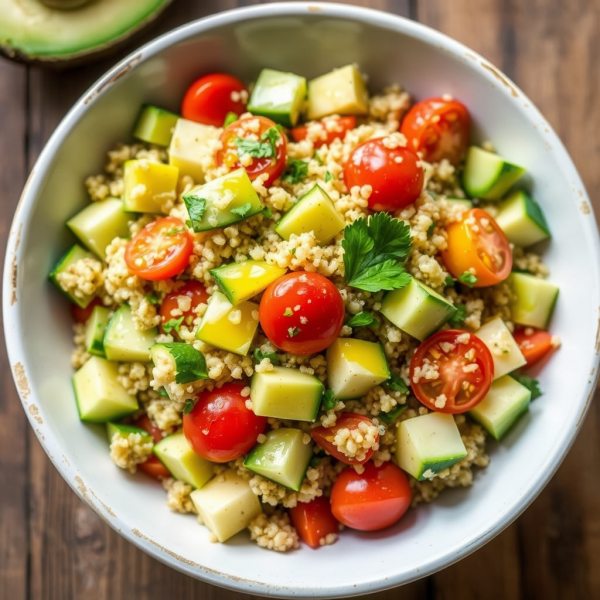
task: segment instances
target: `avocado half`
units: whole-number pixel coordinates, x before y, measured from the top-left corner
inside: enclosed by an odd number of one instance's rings
[[[153,20],[173,0],[0,0],[0,54],[22,62],[30,62],[59,66],[70,66],[84,62],[120,44]]]

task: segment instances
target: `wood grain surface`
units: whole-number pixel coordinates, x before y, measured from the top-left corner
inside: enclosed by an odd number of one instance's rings
[[[0,600],[137,600],[190,599],[240,600],[247,596],[218,589],[184,576],[146,556],[107,527],[90,509],[77,499],[48,460],[27,423],[15,391],[3,346],[0,350],[2,389],[0,395]],[[596,0],[526,0],[347,0],[351,4],[362,5],[408,16],[448,34],[484,55],[514,79],[544,113],[564,141],[579,170],[592,200],[600,197],[600,105],[596,100],[600,95],[597,58],[600,53],[600,2]],[[600,408],[594,403],[579,438],[556,476],[528,511],[512,526],[476,554],[434,576],[402,588],[370,596],[374,600],[479,600],[592,600],[600,597],[600,478],[597,473],[600,456],[595,427],[600,426]],[[118,56],[94,65],[63,73],[48,72],[0,61],[0,252],[4,253],[9,226],[25,177],[51,132],[74,101]],[[252,0],[177,0],[151,32],[144,35],[146,39],[186,22],[224,9],[259,3]],[[600,199],[594,206],[600,212]]]

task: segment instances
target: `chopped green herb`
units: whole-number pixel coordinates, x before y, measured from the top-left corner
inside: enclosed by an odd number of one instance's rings
[[[287,307],[283,314],[283,316],[284,316],[288,317],[293,316],[293,312],[291,308]]]
[[[515,379],[522,385],[531,391],[531,400],[535,400],[542,395],[542,391],[539,384],[538,380],[524,374],[514,374],[510,375]]]
[[[427,231],[427,236],[430,237],[438,224],[434,221],[433,220]]]
[[[270,207],[265,207],[262,212],[263,215],[267,218],[271,218],[272,216],[272,211]]]
[[[322,406],[323,410],[327,411],[332,409],[337,405],[337,400],[335,399],[333,391],[329,389],[324,391],[322,398]]]
[[[145,297],[148,302],[153,305],[158,304],[160,301],[158,296],[153,292],[148,294]]]
[[[323,166],[324,163],[323,162],[320,156],[316,151],[314,155],[314,160],[320,165],[318,166]]]
[[[440,195],[432,191],[427,190],[427,192],[435,202],[438,198],[439,196]]]
[[[459,281],[466,285],[470,287],[473,287],[476,282],[478,281],[477,277],[470,272],[466,271],[459,277]]]
[[[445,287],[450,287],[454,286],[457,281],[456,279],[449,275],[448,275],[445,280]]]
[[[179,228],[177,229],[173,229],[167,232],[166,235],[168,236],[172,236],[182,232],[186,231],[185,228]]]
[[[288,329],[288,335],[291,339],[292,338],[300,334],[301,333],[301,329],[296,327],[291,327],[289,328]]]
[[[372,313],[366,311],[362,311],[355,315],[350,319],[348,320],[346,324],[351,327],[367,326],[372,324],[376,322],[376,320]]]
[[[185,198],[187,208],[190,219],[190,226],[195,229],[196,225],[201,222],[207,207],[207,200],[198,196],[187,194]]]
[[[187,227],[192,228],[193,225],[191,220],[186,220],[185,223]]]
[[[328,170],[327,170],[325,175],[325,179],[324,180],[326,183],[334,179],[334,178],[330,171]]]
[[[260,140],[256,140],[241,138],[236,138],[235,143],[238,149],[238,154],[246,154],[246,153],[255,158],[272,158],[276,156],[276,142],[280,137],[280,131],[275,127],[271,127],[262,134]]]
[[[286,169],[282,177],[283,181],[294,184],[298,183],[307,177],[308,173],[308,162],[299,159],[289,158],[287,164]]]
[[[258,363],[262,362],[263,359],[268,358],[273,365],[280,365],[280,360],[278,356],[275,352],[268,353],[264,353],[258,348],[256,348],[253,354],[254,360]]]
[[[236,208],[231,209],[231,213],[235,214],[241,217],[246,217],[246,215],[250,212],[252,208],[252,203],[248,202]]]
[[[183,321],[184,316],[179,317],[181,318],[176,319],[172,319],[166,322],[162,325],[163,329],[166,334],[170,334],[174,329],[179,334],[180,327]]]
[[[271,156],[274,157],[276,156],[276,144],[277,140],[281,138],[281,128],[279,125],[270,128],[263,133],[260,139],[269,143],[271,148]]]
[[[459,327],[463,324],[467,315],[466,306],[465,304],[459,304],[455,305],[456,311],[448,321],[449,325],[454,328]]]
[[[170,398],[165,388],[163,387],[158,391],[158,395],[161,397],[166,398]]]
[[[400,376],[393,372],[391,372],[390,378],[381,385],[393,391],[401,392],[401,394],[405,394],[409,391],[408,387],[404,381]]]
[[[314,468],[318,467],[318,466],[322,460],[322,457],[317,455],[315,455],[311,457],[309,464],[310,467]]]
[[[393,423],[406,409],[408,405],[404,404],[397,407],[391,411],[387,413],[381,412],[378,416],[384,423],[389,424]]]
[[[224,120],[223,125],[224,128],[234,122],[238,119],[238,115],[236,113],[232,112],[228,112]]]
[[[183,412],[183,414],[187,415],[188,414],[192,411],[195,405],[194,401],[187,399],[189,400],[186,400]]]
[[[291,248],[290,253],[293,255],[297,254],[296,253],[297,249],[298,248],[295,247]]]

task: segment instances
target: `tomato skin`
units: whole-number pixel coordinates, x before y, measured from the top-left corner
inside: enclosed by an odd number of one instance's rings
[[[231,461],[245,454],[256,442],[257,436],[263,432],[267,424],[267,418],[257,416],[245,406],[246,398],[241,395],[245,384],[229,383],[210,391],[203,391],[191,412],[183,416],[183,430],[186,438],[196,453],[207,460],[219,463]]]
[[[325,144],[330,145],[335,139],[344,139],[346,132],[356,127],[356,116],[340,116],[333,119],[318,121],[313,125],[320,125],[322,130],[322,134],[319,139],[313,142],[314,148],[319,148]],[[296,143],[306,139],[308,135],[308,127],[305,125],[292,128],[290,132],[292,138]],[[327,121],[335,121],[335,130],[327,128]]]
[[[420,164],[420,159],[414,151],[407,147],[387,148],[383,142],[383,138],[377,138],[363,143],[355,148],[344,167],[344,180],[348,190],[355,186],[371,185],[373,191],[368,200],[369,208],[375,211],[396,211],[405,207],[413,202],[420,196],[424,182],[424,171]]]
[[[332,513],[330,502],[326,497],[320,496],[307,503],[298,502],[296,506],[289,509],[291,520],[300,538],[309,546],[314,549],[321,547],[320,540],[331,534],[337,534],[339,530],[339,524]]]
[[[358,429],[360,422],[373,424],[372,420],[366,416],[350,413],[342,413],[338,417],[334,426],[329,428],[321,426],[312,429],[311,435],[316,443],[322,448],[339,461],[349,465],[364,464],[370,459],[374,452],[374,448],[369,449],[362,460],[351,458],[339,451],[333,442],[333,440],[338,431],[345,428],[352,430]],[[379,443],[379,433],[376,436],[376,442]]]
[[[235,142],[236,138],[246,138],[252,135],[256,135],[260,138],[266,131],[277,126],[274,122],[267,118],[259,116],[251,116],[235,121],[225,128],[220,138],[222,146],[217,152],[215,157],[219,166],[225,165],[233,170],[240,167],[238,150]],[[283,172],[285,168],[287,155],[287,145],[285,135],[281,132],[275,143],[275,157],[253,158],[251,164],[243,165],[251,181],[264,174],[269,175],[264,184],[268,188]],[[256,132],[253,127],[253,122],[259,122]]]
[[[516,329],[513,335],[526,361],[526,368],[531,367],[539,362],[548,355],[556,348],[553,342],[553,336],[548,332],[525,327]]]
[[[438,162],[445,158],[455,165],[459,164],[465,157],[468,148],[470,136],[470,117],[468,109],[459,101],[436,97],[423,100],[415,104],[404,117],[399,131],[406,136],[409,148],[421,153],[424,159],[429,162]]]
[[[494,365],[492,356],[486,345],[474,335],[464,331],[451,329],[437,332],[421,343],[414,354],[410,364],[410,381],[413,392],[419,401],[431,410],[448,414],[458,414],[468,411],[479,403],[486,395],[491,385],[494,373]],[[438,367],[439,375],[434,381],[421,378],[418,382],[414,381],[417,370],[422,368],[425,360]],[[443,393],[447,399],[443,406],[436,406],[435,401]],[[470,335],[467,343],[460,343],[456,340],[465,334]],[[464,372],[463,368],[472,364],[478,365],[474,371]],[[473,350],[473,360],[466,359],[465,354]],[[466,389],[461,386],[466,383],[475,389]],[[452,345],[452,349],[444,350],[444,344]]]
[[[364,472],[359,475],[354,468],[350,467],[341,472],[333,485],[331,493],[331,506],[334,517],[343,524],[353,529],[364,531],[376,531],[389,527],[395,523],[403,516],[410,506],[412,494],[408,478],[403,471],[391,462],[386,462],[378,467],[371,462],[364,464]]]
[[[149,476],[160,481],[160,480],[168,478],[172,477],[168,470],[160,461],[155,455],[151,455],[146,461],[137,465],[137,468],[144,473]]]
[[[85,323],[90,317],[93,310],[95,306],[103,306],[103,303],[101,299],[95,296],[91,301],[86,308],[82,308],[72,302],[71,307],[71,314],[72,318],[75,323]]]
[[[184,318],[183,323],[189,326],[191,326],[196,316],[194,309],[200,304],[208,302],[209,296],[203,284],[194,280],[190,280],[177,290],[166,295],[161,304],[159,313],[161,317],[160,331],[164,334],[163,324],[172,319],[177,319],[183,316]],[[178,296],[188,296],[191,300],[191,305],[189,310],[176,317],[171,314],[172,310],[178,309]],[[171,335],[177,335],[176,330],[171,330]]]
[[[344,316],[344,305],[342,297],[333,283],[320,274],[307,272],[297,271],[285,275],[274,282],[266,289],[261,300],[259,310],[259,320],[264,333],[278,348],[290,353],[300,355],[312,354],[324,350],[337,338],[343,326]]]
[[[156,423],[149,418],[148,415],[144,414],[136,420],[133,424],[134,426],[142,429],[151,435],[155,444],[162,440],[167,434],[157,426]]]
[[[495,285],[506,279],[510,274],[513,262],[512,254],[509,243],[505,235],[491,215],[482,209],[475,208],[464,213],[461,221],[449,225],[446,229],[448,245],[446,249],[442,251],[441,256],[446,267],[453,277],[458,279],[464,273],[474,269],[477,281],[472,287],[485,287]],[[487,227],[481,224],[487,222]]]
[[[147,280],[156,281],[171,278],[181,273],[188,265],[189,259],[193,252],[193,244],[192,239],[183,221],[174,217],[164,217],[152,222],[147,225],[127,244],[125,252],[125,261],[130,271],[139,277]]]
[[[243,82],[233,76],[223,73],[212,73],[199,78],[189,87],[184,96],[182,103],[181,111],[183,118],[200,123],[217,127],[222,127],[227,114],[232,112],[238,115],[245,113],[248,91]],[[231,98],[237,94],[242,97],[236,100]]]

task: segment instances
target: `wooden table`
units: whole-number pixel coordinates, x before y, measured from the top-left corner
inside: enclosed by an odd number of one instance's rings
[[[186,577],[149,558],[112,531],[72,493],[47,458],[26,421],[12,381],[4,347],[0,349],[2,388],[0,395],[0,600],[101,600],[214,598],[221,600],[241,600],[243,595],[221,590]],[[592,199],[600,197],[600,80],[597,61],[600,50],[600,2],[596,0],[525,0],[346,0],[350,2],[405,15],[443,31],[484,55],[518,83],[547,117],[565,143],[580,172]],[[374,595],[372,599],[467,600],[483,598],[490,600],[590,600],[600,597],[600,476],[600,449],[594,429],[600,425],[600,407],[594,404],[575,445],[554,479],[518,522],[472,556],[434,576],[397,590]],[[0,248],[3,253],[12,215],[27,174],[50,133],[73,102],[117,57],[98,64],[59,74],[0,61]],[[146,38],[217,11],[257,3],[253,0],[178,0]]]

